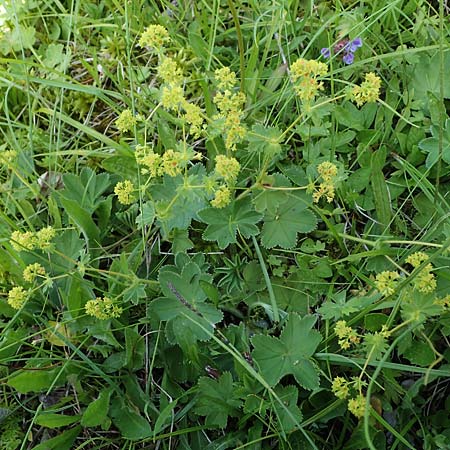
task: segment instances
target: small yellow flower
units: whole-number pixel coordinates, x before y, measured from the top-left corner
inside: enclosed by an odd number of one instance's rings
[[[227,90],[233,88],[236,84],[236,76],[235,72],[231,71],[229,67],[222,67],[224,68],[217,69],[215,72],[215,78],[218,83],[218,88],[221,90]]]
[[[290,70],[291,76],[294,82],[300,78],[307,77],[316,77],[325,75],[328,71],[328,67],[325,63],[314,60],[307,60],[303,58],[299,58],[291,65]]]
[[[132,204],[135,200],[134,192],[135,190],[133,183],[129,180],[125,180],[124,182],[118,182],[115,187],[114,191],[118,198],[118,200],[121,204],[126,205]]]
[[[407,257],[406,262],[406,263],[410,264],[415,268],[419,266],[422,262],[428,260],[429,256],[426,254],[422,252],[415,252]]]
[[[216,163],[215,170],[227,183],[234,183],[236,180],[240,170],[240,165],[238,161],[233,157],[229,158],[223,155],[217,155],[215,159]]]
[[[373,73],[367,73],[365,76],[365,81],[362,82],[360,86],[354,86],[350,93],[352,100],[358,105],[356,106],[361,106],[365,103],[372,102],[376,102],[379,98],[381,83],[381,79]]]
[[[28,265],[24,270],[23,273],[23,279],[28,282],[31,283],[39,276],[41,277],[45,276],[45,270],[43,266],[38,263]]]
[[[97,318],[101,320],[106,320],[112,318],[118,318],[122,313],[122,308],[118,306],[108,297],[98,297],[94,300],[89,300],[85,306],[86,314]]]
[[[377,290],[384,296],[388,296],[394,294],[396,288],[398,284],[397,280],[401,277],[397,272],[391,271],[384,271],[376,275],[377,276],[374,283]]]
[[[327,161],[320,163],[317,167],[317,169],[319,174],[325,182],[329,182],[333,181],[336,177],[338,172],[337,166],[329,161]]]
[[[50,250],[53,248],[53,244],[51,243],[52,239],[56,236],[56,231],[52,226],[48,226],[35,233],[36,245],[36,247],[42,250],[47,251],[45,250]]]
[[[36,238],[34,233],[29,231],[23,232],[17,230],[12,233],[10,241],[12,247],[17,251],[29,250],[29,251],[33,250],[36,246]]]
[[[435,278],[435,274],[431,273],[432,268],[433,268],[431,264],[427,264],[417,276],[412,281],[414,288],[421,292],[426,293],[430,293],[434,291],[437,287],[437,283]]]
[[[177,111],[184,105],[185,101],[183,90],[182,86],[176,85],[172,85],[170,86],[166,86],[162,87],[161,92],[161,102],[162,106],[168,110],[173,110]]]
[[[231,193],[227,186],[223,185],[219,187],[219,188],[215,193],[215,198],[210,202],[213,207],[218,208],[223,208],[228,205],[231,201]]]
[[[153,24],[148,26],[142,34],[139,40],[138,45],[141,47],[149,47],[153,48],[158,49],[164,46],[164,44],[170,41],[169,33],[166,28],[160,25]]]
[[[8,304],[13,308],[17,310],[21,309],[26,302],[28,298],[28,292],[21,286],[16,286],[11,289],[8,294]]]
[[[366,399],[363,394],[359,394],[358,396],[348,401],[348,409],[352,414],[358,418],[362,418],[364,415],[366,407]]]
[[[199,137],[202,128],[203,122],[202,111],[200,107],[194,104],[189,103],[185,102],[183,106],[185,113],[183,119],[191,126],[189,132],[189,133],[195,137]]]
[[[346,378],[341,377],[337,377],[333,379],[332,386],[332,391],[337,398],[341,399],[345,399],[348,397],[349,393],[349,388],[347,380],[344,379]]]
[[[161,62],[157,68],[157,72],[159,77],[162,81],[168,85],[172,86],[181,84],[183,80],[182,70],[173,59],[168,57],[164,57]]]
[[[162,157],[161,171],[165,174],[170,175],[168,176],[174,177],[182,172],[182,164],[184,159],[182,153],[169,148]]]
[[[137,122],[137,119],[129,109],[125,109],[127,110],[122,111],[115,123],[118,129],[121,133],[124,133],[133,130],[133,129]]]

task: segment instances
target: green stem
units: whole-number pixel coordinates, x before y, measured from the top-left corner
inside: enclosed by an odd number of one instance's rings
[[[253,242],[259,260],[268,291],[272,307],[273,313],[273,319],[276,324],[280,321],[280,318],[277,304],[273,289],[267,269],[260,249],[256,239],[253,235],[252,238]]]
[[[241,81],[240,90],[241,92],[245,92],[245,71],[244,50],[244,46],[243,37],[237,11],[234,5],[233,0],[227,0],[233,19],[235,25],[236,31],[239,50],[240,62]]]

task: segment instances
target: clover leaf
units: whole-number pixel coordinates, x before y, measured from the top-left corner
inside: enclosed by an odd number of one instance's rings
[[[257,335],[251,340],[254,347],[253,358],[257,363],[262,375],[270,386],[275,386],[285,375],[292,374],[300,385],[306,389],[316,389],[319,385],[319,377],[314,364],[310,358],[314,354],[321,339],[321,335],[318,331],[312,330],[316,320],[315,316],[308,315],[303,318],[292,312],[286,325],[281,333],[280,338],[262,335]]]

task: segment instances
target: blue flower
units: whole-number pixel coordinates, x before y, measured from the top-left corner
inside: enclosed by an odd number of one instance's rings
[[[353,63],[354,59],[354,54],[351,52],[346,52],[343,57],[342,59],[345,64],[349,65]]]
[[[329,48],[322,48],[320,52],[323,57],[325,58],[329,58],[331,56],[331,52]]]
[[[363,44],[362,39],[361,37],[357,37],[348,44],[348,51],[354,53],[358,48],[362,47]]]

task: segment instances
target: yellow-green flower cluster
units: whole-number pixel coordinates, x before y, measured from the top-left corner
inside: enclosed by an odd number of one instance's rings
[[[216,164],[215,169],[216,173],[224,179],[226,183],[231,184],[235,182],[239,173],[240,169],[240,164],[235,158],[231,157],[227,157],[224,155],[218,155],[215,159]]]
[[[23,272],[23,278],[26,282],[33,283],[36,278],[39,277],[44,277],[46,273],[44,268],[41,264],[37,263],[33,263],[26,266]]]
[[[379,98],[381,83],[381,79],[373,73],[371,72],[365,75],[365,81],[362,82],[360,86],[354,86],[351,91],[351,97],[353,101],[358,105],[356,106],[361,106],[365,103],[370,102],[376,102]]]
[[[9,168],[13,167],[15,162],[17,159],[17,152],[14,150],[7,150],[0,152],[0,164],[4,165]]]
[[[413,287],[417,290],[424,293],[429,293],[435,290],[437,285],[434,273],[432,273],[433,267],[431,263],[426,264],[412,281]],[[417,252],[410,255],[405,261],[410,264],[415,268],[419,267],[424,261],[428,260],[429,256],[422,252]]]
[[[348,409],[354,416],[358,418],[362,418],[364,416],[366,408],[366,399],[364,395],[360,394],[353,398],[348,401]]]
[[[114,191],[118,198],[118,200],[121,204],[126,205],[132,204],[136,198],[134,192],[135,192],[135,188],[133,184],[130,180],[125,180],[125,181],[117,183],[114,189]]]
[[[290,72],[291,78],[294,84],[294,89],[296,93],[302,101],[307,103],[312,101],[315,98],[319,91],[323,89],[323,82],[318,81],[318,78],[324,75],[328,72],[328,68],[326,64],[315,60],[307,60],[303,58],[300,58],[291,65]]]
[[[216,80],[218,84],[218,89],[223,90],[229,90],[233,88],[236,84],[236,76],[235,72],[231,71],[229,67],[224,67],[216,70],[214,75]]]
[[[162,106],[168,110],[173,110],[178,112],[183,106],[186,101],[184,97],[183,88],[179,85],[170,85],[168,86],[163,86],[161,90],[161,102]]]
[[[219,92],[214,96],[214,101],[220,113],[214,117],[217,119],[224,119],[223,130],[226,136],[225,141],[225,147],[230,150],[236,150],[236,144],[242,141],[246,133],[246,129],[241,123],[242,109],[246,100],[245,95],[241,92],[233,93],[231,90],[233,86],[231,83],[236,80],[235,73],[230,71],[229,68],[223,68],[216,71],[216,79],[218,82]]]
[[[398,284],[398,280],[400,277],[399,273],[392,271],[384,271],[376,275],[377,276],[374,283],[377,290],[384,296],[389,296],[394,294]]]
[[[166,28],[160,25],[154,24],[150,24],[145,30],[142,34],[139,40],[138,45],[141,47],[149,47],[155,49],[161,49],[164,45],[170,41],[169,33]]]
[[[231,193],[229,189],[226,185],[221,185],[215,192],[215,196],[213,200],[211,200],[211,205],[216,208],[223,208],[228,205],[231,201]]]
[[[174,149],[169,149],[164,153],[162,157],[161,172],[170,176],[173,177],[181,173],[184,160],[183,154],[181,152],[173,150]]]
[[[342,377],[335,377],[332,382],[332,386],[331,386],[333,394],[338,398],[342,400],[346,399],[349,395],[349,387],[348,383],[346,379]]]
[[[204,121],[203,116],[202,109],[197,105],[190,103],[186,101],[183,105],[183,110],[184,108],[185,113],[182,117],[190,126],[189,133],[195,137],[199,137],[202,130],[202,126]]]
[[[13,308],[17,310],[21,309],[26,302],[28,298],[29,294],[22,286],[15,286],[9,291],[8,295],[8,299],[7,301],[9,305]]]
[[[117,305],[108,297],[98,297],[94,300],[90,300],[86,303],[85,308],[87,314],[91,316],[95,317],[101,320],[105,320],[113,318],[118,318],[122,313],[122,308]]]
[[[349,381],[342,377],[337,377],[333,379],[331,389],[335,396],[340,399],[343,400],[347,399],[350,395],[351,390],[354,394],[356,390],[356,396],[348,400],[347,406],[349,411],[358,418],[360,418],[364,416],[366,404],[366,398],[361,392],[362,387],[367,384],[357,377],[353,378],[353,381]]]
[[[339,339],[338,343],[341,348],[345,350],[350,348],[351,345],[357,344],[361,341],[359,337],[354,329],[348,326],[344,320],[341,320],[336,323],[334,331]]]
[[[176,62],[176,61],[169,57],[163,57],[157,68],[157,73],[159,78],[166,84],[170,86],[181,85],[183,78],[182,71]]]
[[[124,133],[133,130],[133,129],[137,122],[137,119],[129,109],[126,109],[121,112],[115,123],[118,129],[121,133]]]
[[[51,225],[42,229],[37,232],[32,232],[28,231],[24,232],[19,231],[15,231],[11,234],[11,238],[10,242],[13,248],[17,251],[28,250],[30,251],[35,249],[48,250],[52,250],[52,245],[51,240],[56,236],[56,232]]]
[[[335,195],[335,191],[336,179],[338,171],[337,166],[330,162],[326,161],[320,164],[319,164],[317,168],[321,182],[318,188],[316,188],[313,194],[313,200],[316,204],[320,199],[320,198],[325,197],[329,203],[334,199]]]

